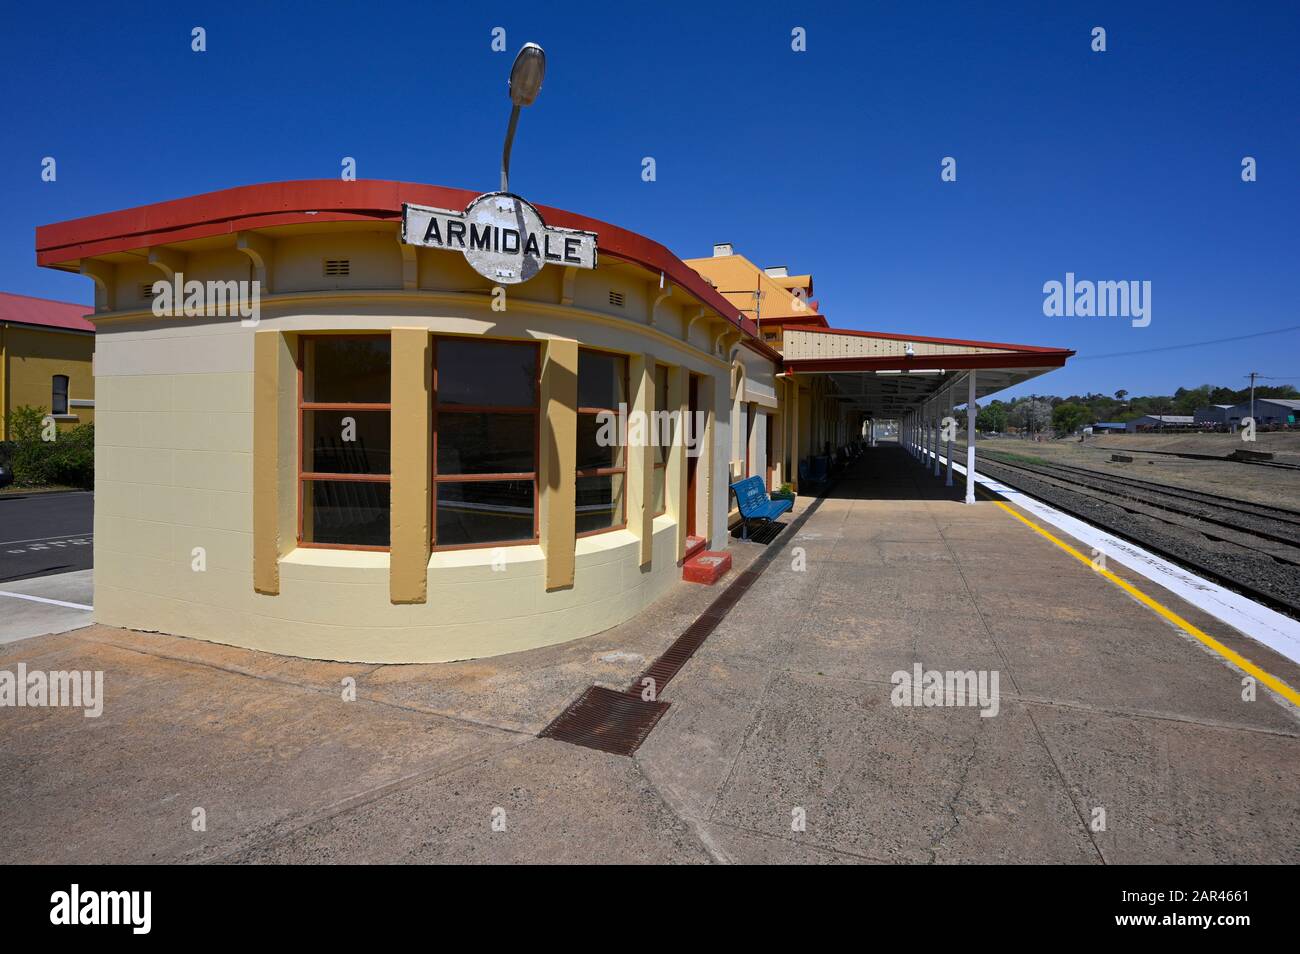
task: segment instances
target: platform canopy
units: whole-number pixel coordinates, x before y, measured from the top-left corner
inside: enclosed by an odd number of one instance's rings
[[[971,372],[976,376],[976,400],[1063,366],[1074,351],[1058,348],[813,327],[787,327],[784,332],[783,362],[785,374],[828,376],[833,397],[874,419],[897,419],[951,390],[954,404],[966,403]]]

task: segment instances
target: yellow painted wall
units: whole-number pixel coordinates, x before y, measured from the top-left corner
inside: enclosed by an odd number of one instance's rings
[[[532,282],[508,289],[507,310],[493,311],[487,285],[454,254],[420,250],[415,263],[416,287],[403,287],[402,251],[393,233],[370,232],[304,239],[276,238],[270,270],[272,293],[263,295],[261,322],[255,329],[229,318],[156,319],[136,300],[124,311],[99,315],[96,504],[96,619],[102,623],[177,634],[286,654],[370,662],[441,661],[487,656],[570,640],[604,630],[641,611],[679,582],[681,537],[675,510],[629,529],[580,538],[571,544],[571,585],[550,586],[546,543],[554,543],[544,521],[543,544],[432,552],[421,603],[418,579],[394,589],[390,553],[295,547],[292,521],[279,512],[296,505],[296,484],[277,470],[275,497],[255,516],[258,446],[255,440],[255,337],[317,332],[422,331],[550,342],[577,342],[682,369],[680,401],[687,371],[702,376],[701,407],[712,412],[707,440],[718,458],[701,462],[701,493],[712,491],[716,505],[698,507],[700,532],[725,547],[726,450],[731,443],[726,412],[730,368],[698,346],[717,335],[718,322],[698,321],[686,342],[688,324],[699,308],[679,298],[661,301],[650,325],[651,279],[619,262],[577,275],[572,304],[563,303],[563,271],[549,267]],[[266,395],[277,404],[277,441],[262,449],[267,474],[296,443],[293,389],[280,383]],[[187,255],[186,276],[237,279],[247,277],[246,262],[224,249]],[[312,279],[322,257],[352,257],[355,284]],[[269,519],[280,513],[279,527],[259,545],[254,523]],[[255,552],[276,562],[254,591]],[[207,554],[206,570],[194,573],[191,553],[201,545]],[[622,289],[624,306],[611,305],[608,292]],[[119,278],[137,280],[135,268],[122,267]],[[124,304],[131,286],[118,287]],[[503,554],[505,570],[491,564]]]
[[[12,409],[25,405],[39,407],[48,413],[51,408],[53,375],[64,374],[69,377],[68,400],[95,399],[95,385],[92,367],[95,339],[94,335],[48,330],[0,322],[0,335],[4,355],[3,395],[0,399],[0,439],[5,439],[4,419]],[[94,421],[94,407],[76,407],[69,404],[69,418],[58,421],[61,428]]]

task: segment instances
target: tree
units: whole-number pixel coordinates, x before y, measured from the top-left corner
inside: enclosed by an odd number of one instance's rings
[[[46,408],[23,405],[13,409],[7,417],[7,430],[10,440],[7,444],[11,459],[15,484],[21,487],[54,486],[71,486],[89,489],[93,486],[94,462],[94,424],[81,424],[57,433],[55,440],[45,441]]]
[[[1114,397],[1116,401],[1122,403],[1129,393],[1129,391],[1121,389],[1114,392]]]
[[[1052,407],[1048,401],[1037,398],[1025,398],[1015,402],[1009,413],[1009,423],[1023,430],[1036,433],[1044,429],[1050,424],[1052,417]]]
[[[1174,394],[1174,413],[1191,416],[1197,408],[1203,407],[1211,403],[1213,388],[1207,384],[1196,388],[1190,389],[1179,388]]]
[[[1075,403],[1060,403],[1052,410],[1052,425],[1058,434],[1072,434],[1092,416],[1086,407]]]
[[[1007,427],[1008,418],[1006,405],[1002,401],[994,400],[987,407],[977,408],[976,425],[978,430],[985,433],[994,432],[1004,432]]]

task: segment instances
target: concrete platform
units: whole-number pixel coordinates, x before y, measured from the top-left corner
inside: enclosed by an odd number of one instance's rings
[[[881,447],[820,502],[801,497],[794,518],[814,508],[799,530],[779,535],[775,560],[660,696],[672,705],[633,760],[537,739],[534,735],[591,682],[622,688],[717,596],[717,589],[682,584],[642,616],[596,637],[513,656],[437,666],[360,666],[289,659],[177,638],[97,627],[0,646],[0,668],[103,669],[107,699],[100,719],[66,709],[0,709],[0,859],[23,861],[975,862],[1298,862],[1300,854],[1300,713],[1262,687],[1255,702],[1242,701],[1242,674],[990,502],[968,506],[895,447]],[[985,718],[978,707],[894,706],[892,675],[921,667],[999,674],[998,714]],[[1132,583],[1294,688],[1300,668],[1138,579]],[[763,545],[732,543],[736,570],[752,565]],[[206,831],[191,830],[195,807],[206,809]],[[356,700],[344,700],[345,680],[355,680]]]
[[[42,635],[60,633],[92,625],[93,585],[93,569],[83,569],[74,571],[13,581],[0,585],[0,644]]]

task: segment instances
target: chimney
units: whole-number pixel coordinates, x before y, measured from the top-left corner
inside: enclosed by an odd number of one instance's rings
[[[730,243],[715,243],[713,246],[713,257],[724,257],[734,255],[733,245]]]
[[[787,266],[772,266],[764,269],[767,276],[773,278],[784,278],[788,277],[788,270]]]

